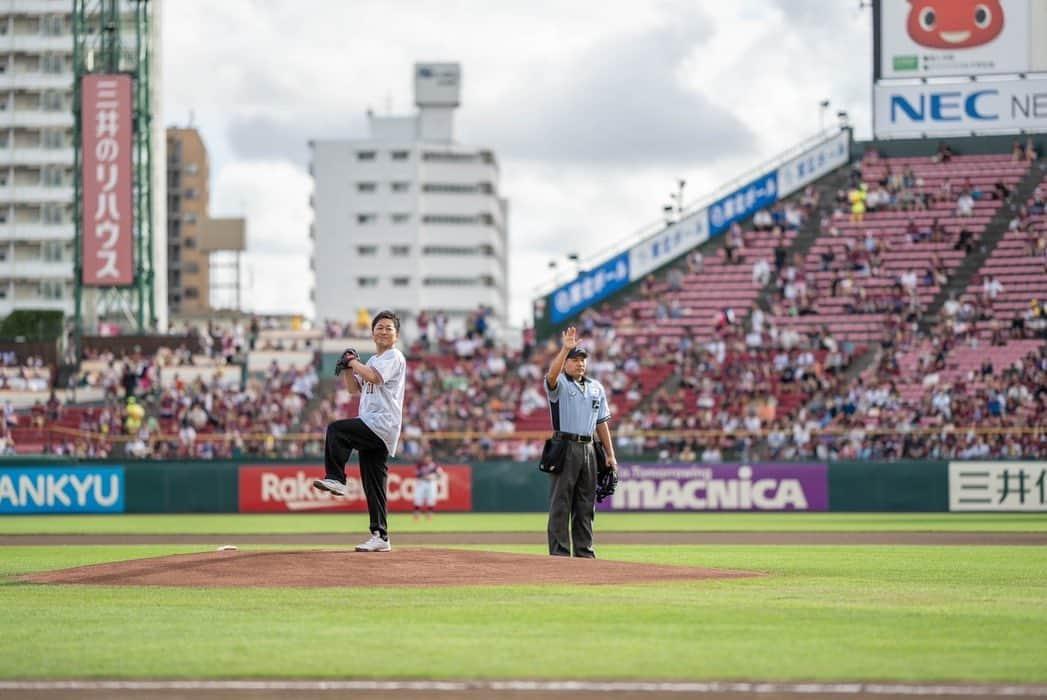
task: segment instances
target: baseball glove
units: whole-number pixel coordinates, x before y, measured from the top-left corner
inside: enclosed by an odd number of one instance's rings
[[[354,348],[347,348],[342,354],[335,366],[335,376],[338,376],[344,370],[348,369],[349,363],[356,358],[357,360],[359,356],[357,352]]]
[[[608,468],[604,470],[599,470],[597,476],[597,483],[596,494],[597,502],[601,502],[606,498],[614,494],[618,483],[618,475],[615,469]]]

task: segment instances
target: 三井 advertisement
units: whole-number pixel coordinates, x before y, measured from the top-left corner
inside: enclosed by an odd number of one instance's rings
[[[1047,511],[1047,462],[950,462],[949,467],[949,511],[999,511],[1042,512]]]
[[[82,226],[83,284],[91,286],[129,286],[134,280],[133,260],[134,226],[132,196],[133,174],[132,165],[132,80],[130,76],[119,74],[87,74],[81,80],[81,102],[83,153],[82,176],[83,187]]]
[[[828,489],[827,468],[826,464],[727,464],[701,465],[691,464],[628,464],[619,466],[619,483],[614,495],[597,505],[597,510],[607,511],[828,511]]]
[[[347,466],[347,493],[343,498],[312,488],[313,480],[324,478],[324,467],[317,465],[246,465],[239,468],[239,512],[319,512],[338,511],[367,512],[367,507],[358,466]],[[446,511],[472,511],[472,488],[471,467],[467,465],[442,466],[437,485],[436,509]],[[389,466],[387,488],[389,512],[412,510],[417,471],[411,466]]]

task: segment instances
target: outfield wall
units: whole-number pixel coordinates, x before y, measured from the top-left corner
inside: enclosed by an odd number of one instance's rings
[[[939,461],[727,464],[637,463],[626,461],[619,466],[620,482],[617,494],[597,506],[601,512],[733,512],[737,511],[850,512],[892,512],[1009,511],[1047,512],[1047,461],[951,462]],[[158,462],[123,461],[73,462],[69,460],[25,457],[0,460],[0,514],[73,513],[210,513],[367,511],[356,466],[350,465],[347,498],[336,498],[311,488],[312,480],[324,476],[319,461],[251,460]],[[549,478],[530,463],[496,461],[468,464],[445,464],[437,483],[437,510],[460,512],[544,512],[547,507]],[[416,479],[413,465],[391,465],[388,491],[390,512],[412,511]]]

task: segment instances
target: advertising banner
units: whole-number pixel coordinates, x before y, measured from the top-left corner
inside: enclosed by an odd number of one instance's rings
[[[59,467],[55,468],[0,468],[0,514],[85,513],[124,513],[125,484],[123,467]]]
[[[552,302],[551,321],[556,324],[570,317],[628,285],[630,281],[629,260],[629,252],[623,252],[613,257],[592,270],[582,273],[572,281],[556,289],[551,295]]]
[[[244,465],[239,468],[239,512],[328,512],[339,511],[366,512],[367,508],[358,466],[347,466],[347,496],[341,497],[312,488],[313,480],[324,478],[324,469],[322,465],[304,464],[300,465]],[[443,472],[437,482],[436,511],[472,511],[472,471],[469,465],[440,465]],[[388,507],[389,512],[413,511],[416,474],[414,466],[390,466],[387,485]]]
[[[1047,512],[1047,461],[1033,462],[973,462],[949,462],[949,511],[1002,511]]]
[[[668,263],[709,239],[707,210],[703,209],[691,214],[630,249],[628,253],[630,280],[637,281],[652,271]]]
[[[700,465],[691,464],[628,464],[619,466],[619,482],[615,495],[596,506],[598,511],[828,511],[828,470],[826,464],[728,464]]]
[[[849,131],[841,131],[839,134],[805,151],[800,155],[788,161],[778,169],[777,178],[779,190],[778,197],[782,198],[800,190],[808,184],[826,175],[833,170],[849,162]]]
[[[879,0],[879,24],[876,30],[880,45],[878,79],[942,77],[1029,72],[1031,63],[1031,5],[1043,4],[1027,0]]]
[[[91,286],[124,286],[132,284],[134,277],[133,260],[134,226],[132,192],[134,175],[132,167],[132,81],[129,75],[89,74],[81,79],[83,160],[82,167],[83,199],[82,238],[83,284]]]
[[[874,132],[879,139],[900,136],[925,136],[969,135],[973,132],[1011,132],[1047,130],[1047,77],[1017,80],[1000,78],[913,85],[877,85],[874,89]]]
[[[733,222],[749,218],[756,212],[775,203],[778,198],[778,189],[777,170],[756,179],[712,204],[709,208],[709,222],[710,236],[726,231]]]

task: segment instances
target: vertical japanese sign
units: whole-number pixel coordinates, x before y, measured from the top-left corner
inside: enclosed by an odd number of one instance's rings
[[[133,283],[132,132],[132,79],[128,75],[88,74],[81,81],[83,215],[82,220],[83,284],[94,286],[127,286]]]
[[[1012,462],[949,462],[949,483],[950,511],[1047,511],[1047,462],[1016,461]]]

